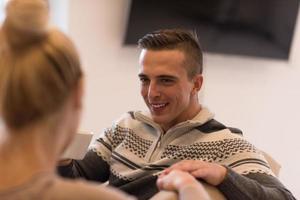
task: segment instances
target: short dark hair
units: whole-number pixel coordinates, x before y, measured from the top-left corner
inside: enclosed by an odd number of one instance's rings
[[[203,58],[202,51],[196,34],[197,33],[182,29],[163,29],[159,30],[146,34],[145,36],[138,40],[138,47],[143,49],[156,50],[172,50],[177,49],[183,51],[185,58],[185,65],[189,79],[193,77],[197,74],[202,74],[203,68]]]

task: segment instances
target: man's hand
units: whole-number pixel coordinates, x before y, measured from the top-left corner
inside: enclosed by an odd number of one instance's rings
[[[175,170],[179,170],[184,171],[189,173],[195,177],[200,178],[204,180],[208,183],[215,186],[219,185],[224,179],[227,173],[227,169],[223,166],[218,164],[206,162],[198,160],[184,160],[177,163],[166,169],[162,172],[161,176],[164,176],[168,174],[172,171]]]

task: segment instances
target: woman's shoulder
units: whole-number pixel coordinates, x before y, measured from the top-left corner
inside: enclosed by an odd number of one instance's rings
[[[49,191],[48,190],[49,199],[73,199],[71,200],[87,199],[94,200],[92,199],[98,200],[105,199],[116,200],[128,199],[133,199],[135,198],[129,196],[123,192],[111,187],[103,185],[104,184],[94,182],[90,182],[80,179],[75,180],[73,179],[67,179],[59,177],[56,177],[54,183]]]

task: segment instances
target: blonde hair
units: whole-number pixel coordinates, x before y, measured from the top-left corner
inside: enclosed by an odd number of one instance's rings
[[[9,0],[6,10],[6,18],[0,31],[0,112],[4,122],[8,127],[17,129],[44,118],[60,109],[69,95],[78,84],[82,74],[79,58],[76,50],[72,42],[62,32],[48,27],[48,19],[49,15],[48,2],[44,0]]]

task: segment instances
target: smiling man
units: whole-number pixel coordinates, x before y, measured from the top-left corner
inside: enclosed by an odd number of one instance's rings
[[[193,118],[201,110],[201,106],[198,102],[198,92],[201,87],[203,78],[201,74],[198,73],[188,76],[188,72],[189,68],[181,67],[184,66],[185,58],[183,51],[177,50],[151,50],[143,49],[140,56],[140,63],[141,69],[139,74],[141,85],[141,94],[143,97],[145,102],[148,107],[151,114],[152,120],[161,126],[165,132],[173,126],[179,123]]]
[[[202,71],[202,52],[197,39],[192,33],[184,30],[170,30],[162,30],[147,34],[138,42],[141,49],[139,64],[140,68],[139,74],[141,94],[150,111],[138,111],[126,113],[109,128],[105,131],[104,136],[98,139],[86,155],[83,160],[74,160],[69,164],[58,169],[63,176],[76,177],[84,177],[90,180],[94,180],[103,182],[108,180],[110,184],[142,199],[148,199],[158,191],[156,184],[157,176],[165,169],[164,173],[169,173],[173,164],[178,163],[172,167],[177,170],[190,171],[197,171],[196,177],[201,179],[218,188],[227,199],[251,199],[255,200],[266,199],[293,199],[292,195],[284,187],[273,174],[267,162],[259,150],[245,140],[237,129],[229,128],[214,120],[214,115],[206,108],[201,105],[198,98],[198,93],[201,88],[203,80]],[[159,182],[163,184],[162,177]],[[164,188],[161,184],[159,188]]]

